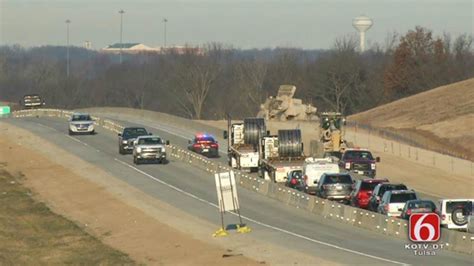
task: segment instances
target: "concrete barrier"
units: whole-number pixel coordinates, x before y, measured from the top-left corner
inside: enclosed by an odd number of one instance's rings
[[[277,200],[281,202],[326,218],[335,220],[368,230],[385,234],[391,237],[395,237],[408,240],[408,228],[407,221],[386,216],[334,202],[326,200],[291,189],[280,184],[273,183],[269,181],[254,177],[240,171],[234,170],[238,184],[242,187]],[[175,159],[184,162],[213,174],[222,171],[230,171],[229,167],[212,161],[200,155],[185,150],[173,145],[168,146],[170,156]],[[445,244],[445,249],[458,252],[473,254],[473,245],[474,235],[468,233],[449,230],[442,228],[440,243]],[[20,117],[44,116],[68,118],[73,113],[69,111],[52,109],[31,110],[13,111],[12,117],[22,118]],[[113,132],[119,132],[124,128],[120,125],[110,120],[104,120],[97,116],[96,123],[99,125]]]

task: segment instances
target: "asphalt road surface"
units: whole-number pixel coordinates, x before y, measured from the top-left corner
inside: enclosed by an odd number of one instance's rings
[[[245,222],[253,229],[252,236],[289,249],[295,250],[343,264],[386,264],[473,265],[473,256],[442,250],[437,252],[436,256],[415,256],[412,251],[404,249],[409,240],[396,239],[345,224],[287,206],[280,202],[244,189],[239,189],[239,196],[242,214]],[[22,118],[1,120],[28,130],[78,156],[88,162],[98,166],[120,179],[148,194],[202,219],[219,224],[219,217],[216,206],[217,199],[213,175],[170,158],[169,165],[147,165],[133,166],[131,155],[119,155],[117,135],[99,127],[96,135],[87,135],[69,136],[66,120],[51,118]],[[183,132],[179,129],[160,126],[144,127],[179,146],[186,147],[187,141],[195,132]],[[226,219],[227,224],[238,222],[238,218],[228,213]],[[122,122],[126,127],[135,124]],[[225,161],[225,157],[215,159]]]

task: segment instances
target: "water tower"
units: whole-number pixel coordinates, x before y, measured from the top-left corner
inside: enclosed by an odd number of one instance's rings
[[[352,25],[359,32],[360,38],[360,51],[363,52],[365,51],[365,33],[370,29],[373,24],[373,20],[366,16],[359,16],[355,18],[354,17]]]

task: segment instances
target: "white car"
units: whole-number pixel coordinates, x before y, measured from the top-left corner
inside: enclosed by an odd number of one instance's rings
[[[333,173],[340,173],[340,169],[337,163],[333,162],[332,158],[310,158],[312,157],[306,159],[303,165],[303,177],[306,183],[306,192],[310,194],[315,194],[317,189],[317,185],[322,175],[326,173],[328,174]]]
[[[415,192],[411,190],[393,190],[389,191],[386,191],[382,197],[381,201],[378,207],[378,212],[385,215],[393,217],[400,217],[404,207],[407,201],[412,200],[417,200],[418,198]]]
[[[472,213],[472,207],[474,199],[443,199],[439,201],[439,209],[441,221],[441,226],[446,227],[449,229],[460,229],[467,230],[468,227],[469,217]]]
[[[95,130],[94,121],[89,114],[85,113],[74,113],[69,120],[69,135],[78,134],[94,134]]]

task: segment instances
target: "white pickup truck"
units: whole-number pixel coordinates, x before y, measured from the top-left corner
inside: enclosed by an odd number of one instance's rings
[[[167,163],[166,150],[166,145],[169,145],[169,141],[165,141],[158,136],[148,135],[146,136],[139,136],[134,142],[133,156],[133,160],[134,164],[139,164],[145,161],[151,161],[161,163]]]

